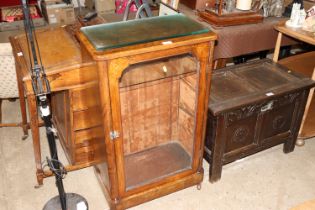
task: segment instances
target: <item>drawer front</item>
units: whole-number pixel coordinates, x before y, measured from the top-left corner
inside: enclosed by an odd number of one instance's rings
[[[98,144],[103,144],[104,142],[104,134],[102,126],[98,126],[96,127],[75,132],[74,136],[75,142],[74,140],[75,146],[76,148],[92,146]]]
[[[97,144],[95,145],[86,147],[76,148],[74,156],[74,163],[72,164],[84,164],[91,165],[99,163],[105,160],[106,155],[105,154],[105,144]]]
[[[74,111],[73,114],[73,129],[74,131],[86,129],[95,127],[101,125],[102,121],[101,114],[99,107],[93,107],[86,110],[78,111]]]
[[[104,160],[105,156],[105,148],[104,135],[103,131],[102,126],[99,126],[95,127],[74,132],[74,144],[75,150],[73,160],[76,164],[88,164],[90,165],[98,163]]]
[[[75,111],[80,111],[85,110],[90,108],[95,107],[100,105],[99,97],[99,93],[98,86],[96,85],[92,85],[92,86],[85,88],[80,88],[72,90],[71,91],[70,93],[71,97],[71,102],[72,110]]]
[[[84,165],[91,165],[101,162],[105,156],[105,146],[103,130],[101,124],[102,121],[100,109],[98,105],[98,94],[98,87],[94,85],[81,88],[53,93],[51,98],[54,123],[58,131],[59,136],[66,153],[66,155],[73,165],[83,164]]]

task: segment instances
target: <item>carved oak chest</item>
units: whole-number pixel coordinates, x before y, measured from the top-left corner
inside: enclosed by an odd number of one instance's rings
[[[314,85],[314,81],[293,72],[269,60],[261,60],[259,61],[230,67],[219,70],[214,73],[212,77],[212,84],[210,97],[204,157],[210,163],[210,181],[213,182],[220,179],[222,170],[222,165],[244,157],[279,144],[284,143],[284,147],[283,151],[287,153],[294,150],[295,145],[309,90]]]

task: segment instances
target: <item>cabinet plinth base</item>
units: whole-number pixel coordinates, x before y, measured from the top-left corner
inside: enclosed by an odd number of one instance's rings
[[[95,173],[100,184],[104,194],[110,206],[110,210],[123,210],[143,203],[172,193],[192,186],[200,184],[203,180],[203,167],[201,171],[178,179],[175,181],[159,185],[160,186],[150,188],[146,190],[141,190],[140,192],[132,194],[123,198],[119,200],[114,200],[110,198],[109,193],[102,180],[96,166]]]

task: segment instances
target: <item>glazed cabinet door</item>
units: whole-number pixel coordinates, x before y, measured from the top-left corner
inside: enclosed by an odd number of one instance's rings
[[[120,122],[119,125],[113,125],[117,130],[112,133],[116,138],[118,148],[116,150],[116,162],[118,162],[118,171],[124,171],[118,174],[119,179],[125,182],[120,184],[120,190],[125,192],[136,190],[140,187],[151,185],[164,180],[191,173],[196,169],[193,160],[200,157],[194,154],[196,137],[196,120],[199,80],[199,64],[196,58],[189,54],[185,54],[146,62],[139,64],[128,65],[122,72],[116,83],[110,82],[111,92],[116,89],[117,93],[110,93],[113,100],[113,95],[118,96],[115,100],[117,104],[112,104],[113,122]]]

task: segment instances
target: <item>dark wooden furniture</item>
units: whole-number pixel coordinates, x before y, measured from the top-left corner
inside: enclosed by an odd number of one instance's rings
[[[210,32],[193,35],[185,33],[186,29],[196,24],[183,16],[179,15],[147,19],[143,19],[130,23],[121,23],[91,28],[85,28],[78,35],[82,48],[82,53],[88,59],[93,58],[97,64],[99,79],[99,89],[102,125],[104,133],[105,153],[104,151],[105,162],[95,165],[95,171],[111,209],[125,209],[193,185],[200,184],[203,178],[202,159],[203,145],[211,71],[207,66],[212,54],[216,35]],[[121,36],[117,43],[107,37],[118,34]],[[119,33],[122,29],[126,34]],[[159,31],[164,33],[155,33]]]
[[[283,35],[288,36],[315,46],[315,38],[314,33],[302,30],[301,28],[296,29],[285,26],[285,22],[281,22],[274,27],[279,32],[278,34],[273,61],[276,62],[278,61],[280,47],[282,40]],[[306,139],[315,136],[315,128],[314,124],[315,120],[314,92],[314,88],[312,88],[309,95],[304,114],[300,131],[299,132],[299,139],[296,144],[300,146],[304,145],[304,139]],[[312,65],[314,58],[314,52],[308,53],[310,54],[301,55],[291,58],[285,59],[280,61],[280,63],[287,66],[292,70],[300,72],[306,75],[315,81],[315,65],[307,67],[307,65]],[[298,66],[293,62],[298,63],[303,63],[303,66]]]
[[[206,140],[204,157],[210,163],[210,181],[214,182],[220,179],[223,165],[265,149],[279,144],[284,143],[284,147],[283,151],[286,153],[293,151],[301,122],[310,87],[315,86],[315,82],[306,77],[297,74],[269,60],[262,60],[260,61],[237,65],[215,71],[212,78],[212,87],[211,87]]]

